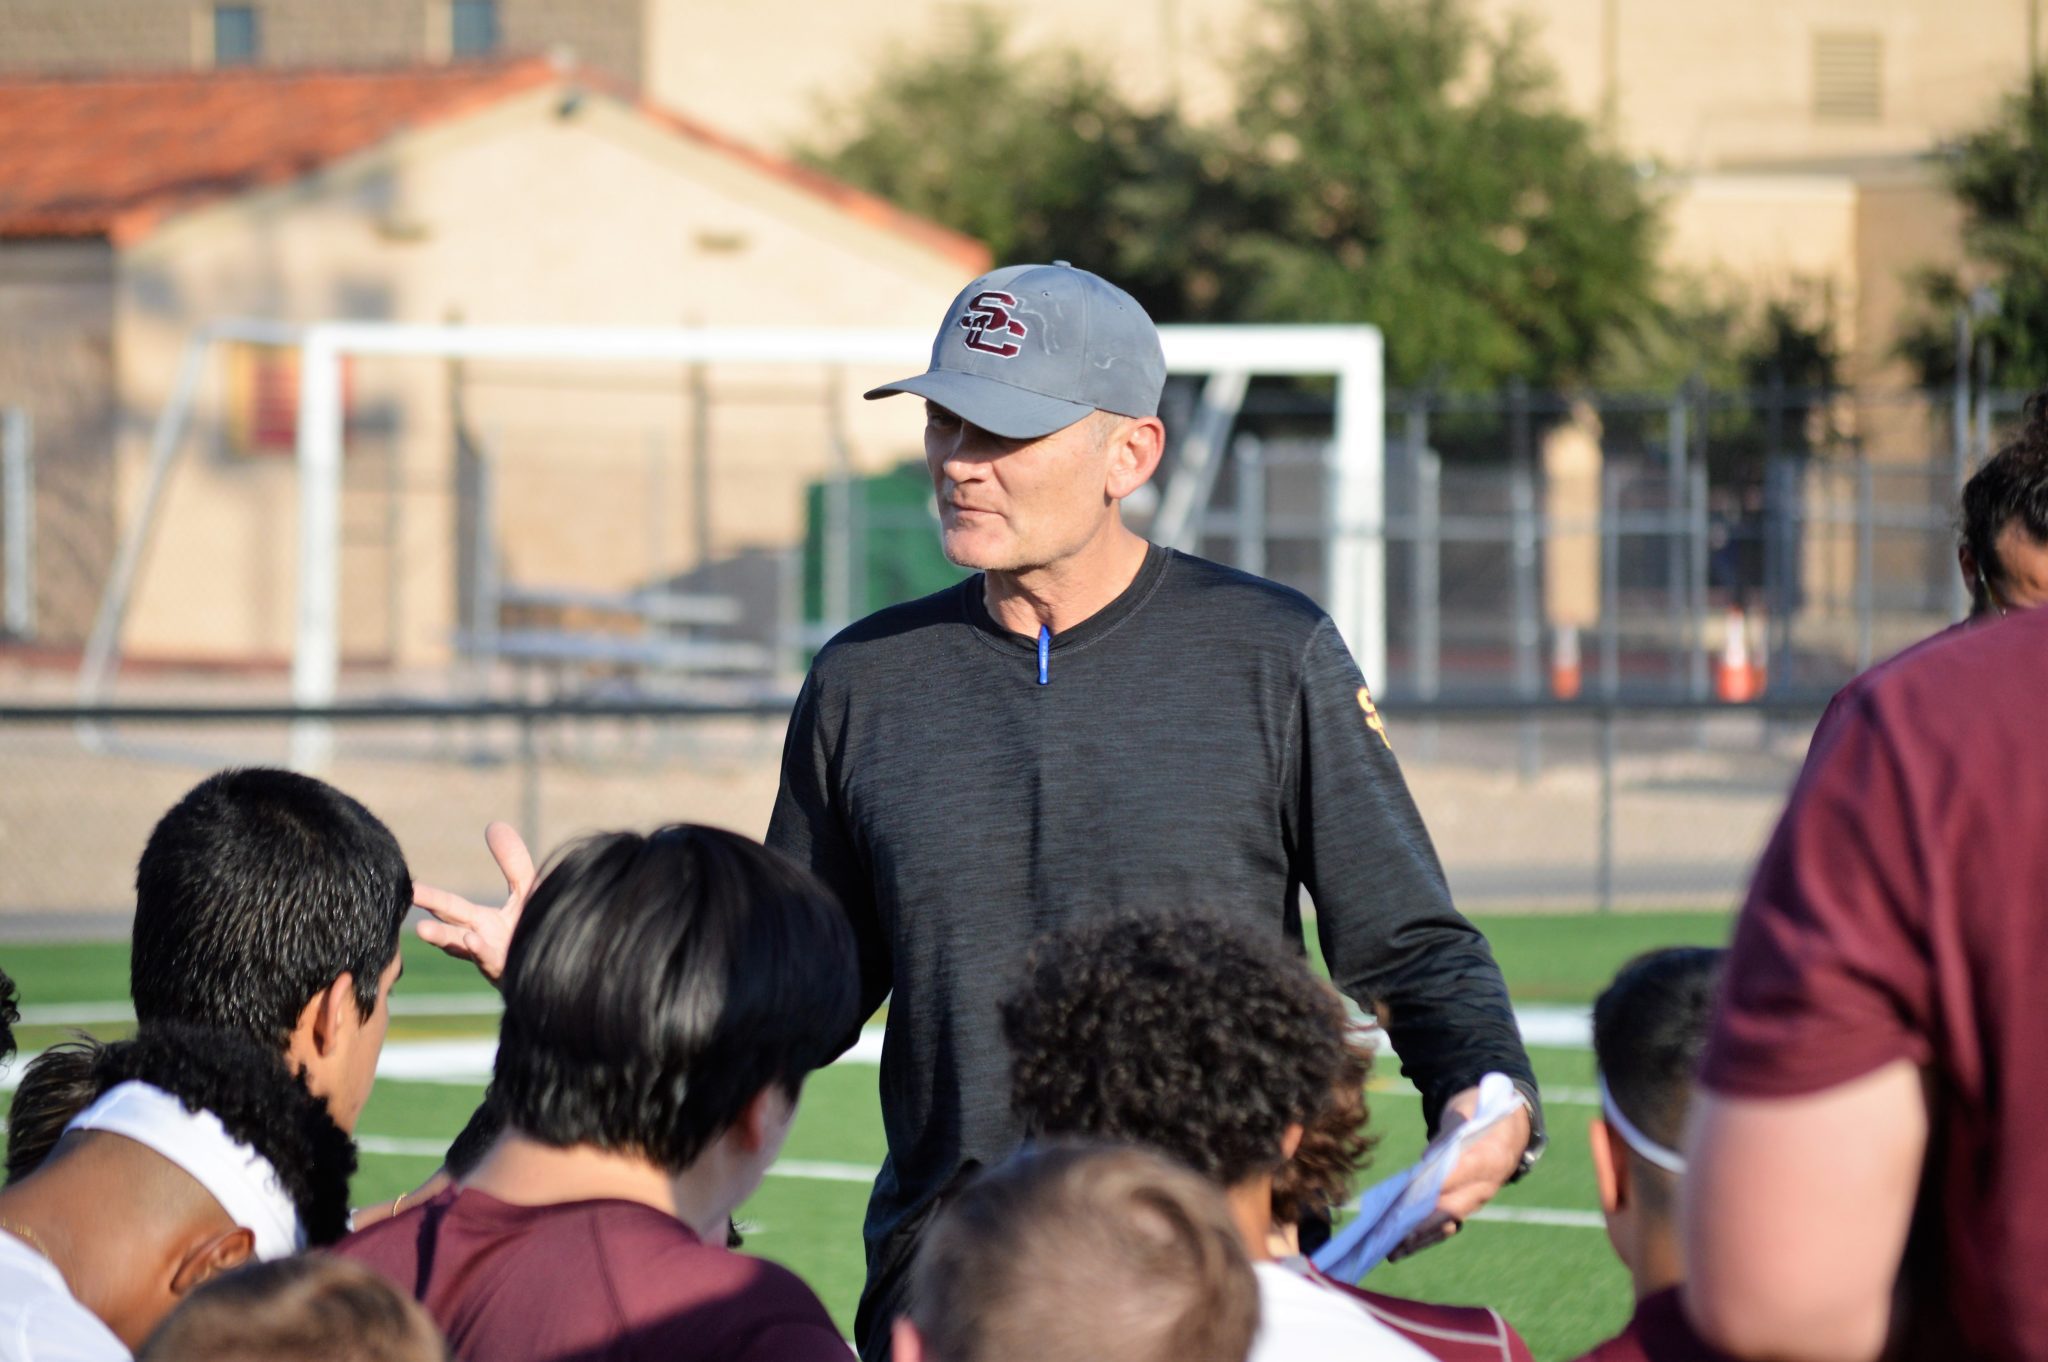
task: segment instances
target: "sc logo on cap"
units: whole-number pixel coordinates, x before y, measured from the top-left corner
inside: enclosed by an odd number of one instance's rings
[[[1006,292],[990,290],[978,294],[970,301],[958,324],[968,333],[963,342],[969,349],[1010,359],[1021,353],[1021,347],[1010,340],[991,340],[990,335],[1023,338],[1029,333],[1024,323],[1010,316],[1008,309],[1018,306],[1018,298]]]

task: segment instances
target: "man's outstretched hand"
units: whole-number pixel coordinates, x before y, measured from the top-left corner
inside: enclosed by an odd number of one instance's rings
[[[418,937],[454,956],[474,962],[486,978],[496,985],[503,974],[512,936],[535,879],[534,861],[520,835],[507,823],[495,821],[486,827],[485,842],[505,879],[509,896],[501,908],[479,905],[447,891],[414,882],[414,903],[434,918],[417,926]]]

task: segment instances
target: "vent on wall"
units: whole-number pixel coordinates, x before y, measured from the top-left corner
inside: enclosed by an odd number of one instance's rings
[[[1817,32],[1812,41],[1813,111],[1816,121],[1839,123],[1876,123],[1883,117],[1883,49],[1881,36],[1875,32]]]

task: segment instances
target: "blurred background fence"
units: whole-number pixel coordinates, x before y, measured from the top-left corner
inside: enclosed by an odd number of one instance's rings
[[[689,819],[761,832],[773,803],[786,709],[777,704],[683,705],[666,701],[469,705],[372,704],[313,712],[269,705],[0,706],[0,932],[15,938],[125,932],[134,863],[156,818],[208,769],[284,760],[292,723],[332,724],[336,759],[326,775],[382,816],[401,839],[416,877],[484,897],[497,888],[480,835],[488,819],[511,820],[541,849],[585,831]],[[1681,702],[1487,704],[1446,700],[1389,705],[1388,728],[1461,905],[1475,910],[1718,907],[1733,904],[1800,762],[1820,696],[1730,706]]]

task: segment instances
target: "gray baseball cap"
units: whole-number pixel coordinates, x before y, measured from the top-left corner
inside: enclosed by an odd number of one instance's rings
[[[866,392],[868,400],[900,393],[919,395],[997,436],[1032,440],[1059,430],[1098,409],[1135,417],[1155,416],[1166,373],[1157,329],[1134,297],[1094,274],[1058,260],[1050,265],[1013,265],[974,279],[954,300],[935,339],[928,371]]]

